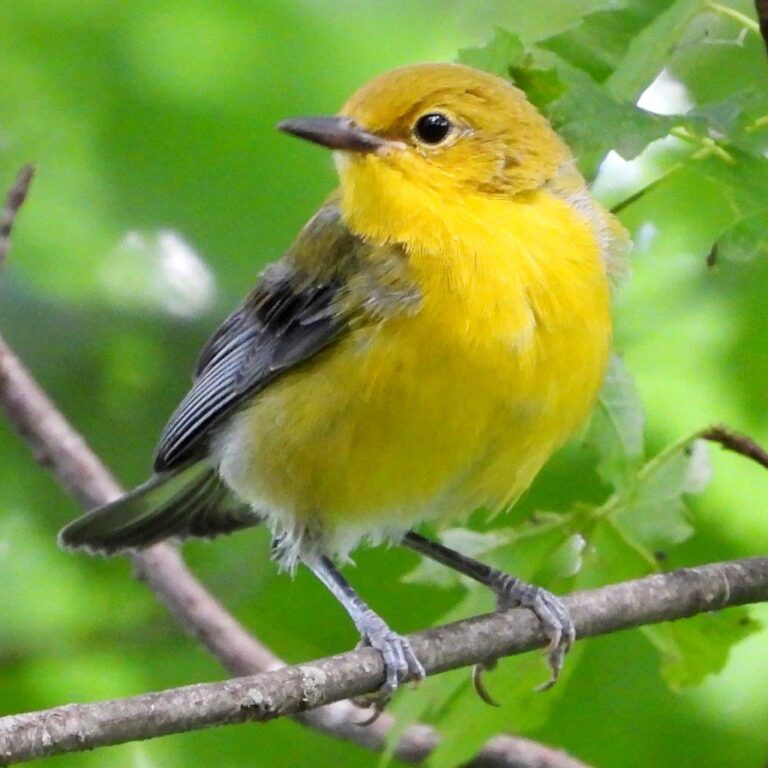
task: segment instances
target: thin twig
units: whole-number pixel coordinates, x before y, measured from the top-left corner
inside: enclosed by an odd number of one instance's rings
[[[748,436],[731,429],[723,425],[716,425],[702,431],[699,435],[702,439],[720,444],[724,448],[750,459],[768,469],[768,452]]]
[[[120,495],[122,490],[112,475],[42,390],[29,372],[0,336],[0,406],[7,419],[29,446],[37,460],[51,471],[67,492],[87,508],[106,503]],[[190,572],[177,550],[168,544],[159,544],[133,556],[136,574],[171,612],[185,630],[195,636],[210,653],[234,675],[245,675],[279,669],[284,663],[242,627]],[[352,742],[375,751],[382,751],[395,720],[385,713],[373,724],[365,728],[360,727],[360,709],[347,700],[297,715],[297,719],[307,726],[336,738]],[[472,764],[476,768],[589,768],[561,751],[523,738],[503,735],[495,737],[478,754]],[[414,763],[423,761],[440,741],[439,733],[427,726],[415,725],[407,729],[398,742],[394,754],[402,761]],[[3,215],[4,255],[16,215],[24,200],[32,172],[30,167],[21,171],[11,193]]]
[[[21,168],[13,185],[9,191],[2,211],[0,215],[0,273],[5,263],[10,245],[10,238],[17,215],[26,198],[35,170],[32,165],[27,165]]]
[[[39,757],[245,721],[264,721],[309,710],[337,701],[376,691],[385,680],[381,654],[369,647],[308,663],[217,683],[207,683],[111,701],[61,707],[39,712],[0,718],[0,764],[18,763]],[[579,637],[589,637],[637,626],[688,617],[694,614],[768,599],[768,557],[732,561],[670,572],[571,595],[565,598]],[[514,609],[506,612],[479,616],[412,635],[413,648],[429,675],[537,648],[547,644],[540,622],[526,609]]]

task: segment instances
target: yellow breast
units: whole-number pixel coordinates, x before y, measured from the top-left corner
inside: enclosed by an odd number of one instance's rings
[[[366,222],[351,209],[344,211],[350,229],[375,241],[383,239],[377,223],[385,220],[388,239],[404,243],[421,300],[417,311],[363,325],[300,370],[273,383],[248,409],[234,419],[228,435],[231,458],[222,469],[228,482],[244,497],[283,520],[314,521],[323,528],[388,526],[401,529],[421,519],[461,514],[483,504],[495,509],[511,502],[525,489],[546,459],[588,415],[603,377],[610,346],[609,288],[596,227],[570,204],[542,190],[513,200],[483,196],[465,197],[454,207],[437,198],[435,216],[418,224],[408,218],[409,200],[396,202],[404,221],[378,211]]]

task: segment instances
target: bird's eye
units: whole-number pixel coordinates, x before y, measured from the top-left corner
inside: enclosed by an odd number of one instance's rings
[[[417,138],[425,144],[436,145],[442,142],[448,135],[452,127],[451,121],[444,115],[440,113],[429,113],[419,118],[414,127],[414,132]]]

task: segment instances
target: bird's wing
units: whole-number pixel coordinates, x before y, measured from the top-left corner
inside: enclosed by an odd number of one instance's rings
[[[297,291],[288,279],[277,281],[263,278],[258,290],[229,317],[203,350],[199,371],[191,389],[173,414],[162,435],[156,454],[154,467],[157,472],[168,471],[196,457],[204,447],[211,430],[248,398],[266,386],[281,374],[313,356],[333,342],[346,328],[346,321],[330,309],[336,288],[332,285],[316,285]]]
[[[212,429],[217,427],[240,406],[279,377],[310,359],[345,335],[354,320],[368,314],[375,318],[375,307],[371,308],[367,286],[374,277],[366,276],[372,247],[350,232],[343,223],[337,207],[331,201],[312,219],[283,258],[266,269],[255,289],[234,313],[227,318],[203,349],[198,362],[193,386],[172,416],[161,437],[155,459],[155,472],[166,472],[205,455]],[[391,269],[387,269],[387,282],[392,284]]]
[[[189,536],[210,537],[258,524],[259,518],[248,505],[237,499],[218,476],[215,468],[205,461],[199,461],[172,472],[155,475],[147,482],[110,503],[90,511],[68,524],[59,534],[59,542],[64,547],[73,549],[84,548],[92,552],[108,555],[145,547],[170,537],[185,538]]]

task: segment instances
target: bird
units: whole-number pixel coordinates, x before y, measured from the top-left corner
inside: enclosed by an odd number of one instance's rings
[[[365,643],[382,653],[383,677],[377,700],[383,705],[403,681],[423,679],[425,672],[409,641],[369,607],[339,570],[359,544],[389,543],[410,548],[492,589],[498,610],[521,606],[535,612],[548,639],[549,685],[555,682],[576,631],[561,597],[468,557],[418,532],[420,524],[445,525],[481,508],[493,514],[510,509],[551,455],[588,417],[603,381],[612,345],[611,294],[629,249],[628,234],[609,211],[593,198],[568,146],[520,90],[504,78],[458,63],[421,63],[390,70],[360,87],[334,116],[292,118],[279,123],[279,130],[331,150],[339,183],[280,258],[262,271],[253,289],[213,334],[200,353],[191,387],[161,433],[151,479],[115,501],[88,512],[62,529],[58,538],[63,547],[110,555],[140,549],[165,539],[211,537],[261,523],[270,527],[273,557],[284,571],[306,565],[345,608]]]

